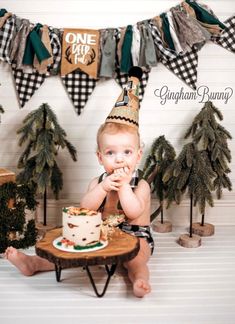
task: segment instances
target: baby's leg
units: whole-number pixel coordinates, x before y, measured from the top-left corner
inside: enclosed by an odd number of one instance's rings
[[[127,268],[128,272],[129,279],[130,279],[133,285],[133,292],[136,297],[142,297],[151,291],[151,287],[149,283],[149,270],[147,264],[148,261],[151,253],[148,244],[144,239],[140,239],[140,250],[138,254],[135,258],[130,261],[125,263],[124,266]]]
[[[49,262],[49,261],[38,256],[30,256],[23,253],[12,247],[8,247],[5,252],[5,258],[9,260],[22,274],[26,276],[30,276],[40,271],[47,271],[54,270],[55,267],[53,263]]]

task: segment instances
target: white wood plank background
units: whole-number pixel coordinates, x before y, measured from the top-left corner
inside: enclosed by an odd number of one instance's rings
[[[78,151],[78,162],[75,163],[69,159],[66,152],[61,151],[58,161],[64,176],[64,187],[61,193],[61,198],[66,199],[79,200],[90,179],[100,173],[102,169],[98,164],[94,153],[96,148],[95,139],[95,134],[99,126],[104,120],[120,92],[119,86],[112,80],[104,82],[100,81],[81,115],[77,116],[59,77],[49,77],[23,109],[19,109],[9,65],[0,63],[0,101],[6,111],[2,118],[2,123],[0,127],[0,149],[1,165],[9,168],[17,172],[17,162],[22,149],[17,146],[18,139],[15,131],[21,126],[23,118],[32,110],[36,108],[43,102],[48,102],[57,114],[59,121],[66,131],[69,139],[76,147]],[[105,0],[94,1],[70,0],[66,1],[58,0],[37,1],[33,0],[1,0],[1,6],[12,12],[33,22],[45,23],[57,27],[81,27],[85,28],[116,27],[136,22],[145,18],[150,18],[179,3],[179,1],[159,0],[134,1],[130,0],[111,1]],[[177,104],[169,100],[165,105],[161,105],[159,99],[154,94],[154,90],[166,85],[173,91],[180,91],[181,87],[186,91],[192,91],[188,87],[161,64],[156,67],[151,71],[148,85],[140,113],[141,135],[145,145],[144,157],[146,156],[154,138],[163,134],[172,142],[178,152],[184,143],[182,137],[195,114],[202,108],[203,104],[196,101],[181,101]],[[199,53],[198,80],[198,86],[205,85],[209,87],[210,91],[223,91],[225,87],[235,87],[235,60],[233,54],[209,42]],[[224,116],[223,125],[235,136],[235,115],[234,111],[235,101],[235,93],[227,104],[219,100],[215,100],[215,104],[221,109]],[[208,1],[204,0],[216,13],[221,20],[225,20],[235,12],[235,2],[230,0],[222,1],[214,0]],[[230,177],[235,185],[235,164],[233,160],[231,166],[232,172]],[[229,143],[233,156],[235,155],[235,144],[234,140]],[[233,190],[233,197],[235,203],[235,194]],[[225,190],[224,195],[228,194]]]
[[[180,234],[185,233],[187,228],[175,227],[173,233],[163,234],[154,233],[156,248],[149,264],[151,278],[152,292],[143,299],[136,298],[132,295],[131,286],[124,271],[121,267],[111,280],[107,291],[104,297],[100,299],[95,296],[85,271],[80,268],[63,270],[61,283],[57,283],[54,272],[39,273],[32,277],[23,277],[6,259],[0,259],[0,324],[54,323],[59,324],[65,323],[104,324],[114,323],[133,324],[197,324],[234,324],[235,313],[235,226],[217,226],[213,237],[202,238],[202,246],[196,249],[186,249],[179,246],[176,242]],[[91,267],[99,289],[102,289],[104,282],[104,268]],[[34,249],[30,248],[25,252],[34,255]]]

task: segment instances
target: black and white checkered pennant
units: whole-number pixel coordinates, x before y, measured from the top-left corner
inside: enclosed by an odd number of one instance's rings
[[[143,71],[143,74],[140,83],[139,96],[139,98],[140,104],[143,99],[146,87],[148,83],[149,76],[150,70],[146,71]],[[120,69],[118,68],[116,68],[116,72],[115,81],[123,88],[127,85],[128,81],[128,74],[126,74],[120,73]]]
[[[232,16],[227,20],[223,23],[227,26],[226,27],[223,32],[219,36],[210,38],[212,41],[217,44],[234,53],[235,53],[235,16]]]
[[[175,59],[167,60],[163,58],[161,58],[161,62],[170,70],[175,74],[188,85],[195,90],[196,88],[197,77],[198,57],[198,52],[196,48],[193,48],[192,50],[182,55],[178,55]]]
[[[14,33],[14,31],[16,27],[15,25],[16,21],[16,17],[15,15],[11,15],[6,21],[0,30],[0,59],[10,64],[11,62],[9,55],[9,50],[10,46]]]
[[[61,78],[72,101],[76,111],[78,115],[80,115],[90,96],[94,90],[97,82],[98,80],[92,78],[85,73],[82,72],[78,70],[77,70],[70,73],[65,76],[61,77]]]
[[[45,80],[46,76],[44,74],[40,74],[37,72],[30,73],[26,73],[21,70],[16,69],[14,64],[12,64],[12,70],[15,82],[16,89],[18,94],[18,97],[21,108],[23,108],[27,101],[32,97],[36,90],[38,90],[42,84]]]

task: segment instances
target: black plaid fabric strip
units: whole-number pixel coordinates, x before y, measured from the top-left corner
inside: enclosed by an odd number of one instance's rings
[[[150,20],[149,24],[153,37],[156,48],[157,54],[161,62],[170,70],[175,74],[188,85],[194,89],[196,89],[197,75],[198,57],[198,53],[197,49],[193,47],[192,50],[181,55],[177,55],[177,53],[167,48],[165,48],[162,42],[161,37],[157,28]]]
[[[25,73],[21,70],[19,70],[15,69],[15,65],[13,63],[12,66],[12,70],[15,82],[16,89],[18,94],[18,97],[21,108],[23,108],[27,101],[32,97],[36,90],[38,90],[44,81],[46,77],[46,76],[37,72],[29,73]]]
[[[162,41],[160,34],[156,26],[150,21],[149,24],[150,29],[152,34],[153,40],[155,44],[157,55],[160,59],[163,59],[168,60],[173,59],[177,57],[177,53],[168,48],[165,48]]]
[[[11,15],[6,21],[0,30],[0,59],[10,64],[11,62],[9,55],[9,50],[12,39],[16,26],[15,25],[16,21],[16,17],[15,15]]]
[[[59,30],[58,29],[56,33],[52,27],[49,27],[49,34],[52,51],[53,59],[53,63],[52,65],[48,67],[48,71],[47,76],[52,75],[56,75],[59,73],[60,67],[61,57],[62,53],[61,42],[61,34]]]
[[[211,38],[212,41],[217,44],[234,53],[235,53],[235,16],[232,16],[223,23],[227,26],[226,27],[220,36],[214,37]]]
[[[97,82],[98,80],[92,78],[85,73],[82,72],[78,70],[75,71],[64,76],[62,77],[61,78],[70,97],[72,101],[76,111],[78,115],[80,115],[84,107],[90,96],[94,90]]]
[[[140,103],[143,99],[146,87],[148,83],[149,76],[150,70],[146,71],[143,71],[143,74],[140,82],[139,97],[139,98]],[[127,85],[128,81],[128,74],[125,74],[121,73],[119,68],[116,68],[116,73],[115,80],[122,88]]]

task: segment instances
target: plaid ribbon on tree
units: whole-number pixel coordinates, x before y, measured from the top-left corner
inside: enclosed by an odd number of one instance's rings
[[[139,96],[139,103],[140,101],[140,104],[143,99],[146,87],[148,83],[149,76],[150,70],[145,70],[147,71],[143,71],[143,73],[142,77],[140,81]],[[116,68],[116,72],[115,81],[123,88],[127,85],[128,81],[128,74],[125,74],[121,73],[119,68]]]
[[[62,77],[61,78],[64,85],[66,89],[78,115],[80,115],[89,98],[94,90],[96,86],[96,84],[98,80],[92,78],[85,73],[82,72],[78,70],[77,70]]]
[[[0,30],[0,59],[10,64],[11,64],[11,62],[9,54],[9,50],[10,46],[14,33],[15,27],[16,29],[15,23],[16,25],[16,17],[15,15],[11,15],[6,21]]]
[[[219,36],[213,36],[211,39],[213,42],[217,44],[234,53],[235,53],[235,16],[233,16],[231,17],[225,21],[226,28],[223,31]]]
[[[40,74],[37,72],[30,73],[26,73],[21,70],[17,70],[15,64],[12,64],[12,71],[14,78],[16,88],[18,95],[18,97],[21,108],[23,108],[27,101],[32,97],[36,90],[38,90],[42,84],[45,80],[46,76],[45,74]]]

